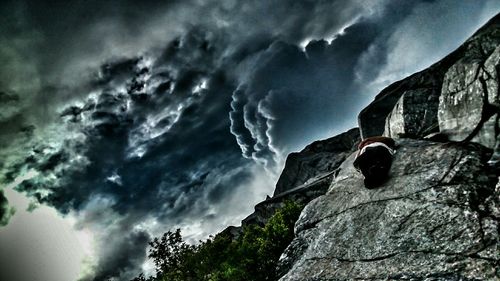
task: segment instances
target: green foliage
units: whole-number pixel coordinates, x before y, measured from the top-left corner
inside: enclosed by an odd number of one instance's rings
[[[199,245],[190,245],[184,242],[179,229],[174,232],[169,231],[160,238],[155,238],[150,244],[149,256],[156,265],[156,277],[151,277],[147,280],[142,274],[131,281],[268,281],[277,280],[276,265],[281,254],[293,238],[293,227],[303,207],[295,202],[287,201],[269,220],[264,227],[253,225],[246,227],[238,239],[233,240],[228,235],[220,234],[205,241],[201,241]]]

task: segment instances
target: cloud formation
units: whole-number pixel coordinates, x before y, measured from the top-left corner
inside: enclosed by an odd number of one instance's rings
[[[366,51],[379,32],[371,22],[360,22],[348,27],[330,43],[325,40],[310,41],[303,51],[299,46],[279,41],[274,42],[264,51],[254,58],[248,71],[240,82],[238,89],[233,94],[230,116],[231,120],[231,131],[236,137],[244,155],[261,162],[267,167],[274,168],[283,162],[280,158],[287,152],[305,146],[310,139],[304,135],[320,138],[351,127],[357,113],[358,89],[354,82],[355,68],[360,55]],[[343,46],[351,46],[348,50]]]
[[[5,186],[29,171],[37,171],[38,175],[19,184],[16,188],[38,201],[78,218],[78,227],[90,229],[95,235],[99,251],[83,280],[125,280],[138,274],[145,259],[147,240],[171,228],[182,227],[189,240],[195,241],[238,221],[251,212],[253,205],[270,193],[287,153],[319,138],[325,138],[355,126],[355,118],[360,108],[369,101],[379,88],[437,59],[427,54],[436,48],[444,54],[469,35],[458,32],[450,38],[440,39],[433,23],[445,26],[443,30],[474,29],[500,9],[500,5],[490,1],[446,5],[445,1],[380,2],[352,1],[199,1],[141,1],[57,3],[11,1],[2,4],[12,13],[2,18],[0,57],[8,63],[0,72],[0,145],[0,180]],[[7,203],[0,195],[0,215],[7,221]],[[435,10],[443,12],[443,18],[436,17]],[[411,50],[407,57],[402,56],[402,50]]]
[[[89,83],[87,97],[81,101],[68,105],[59,111],[60,120],[55,127],[65,132],[55,144],[49,145],[41,143],[31,150],[28,157],[19,159],[6,167],[6,177],[10,179],[24,170],[37,170],[40,176],[22,182],[16,188],[43,203],[54,207],[63,213],[77,212],[82,221],[81,226],[90,228],[104,244],[100,244],[97,264],[93,266],[95,274],[84,278],[100,280],[113,277],[121,279],[131,278],[138,273],[139,265],[145,260],[147,242],[151,234],[157,235],[169,228],[186,224],[200,226],[187,234],[194,239],[205,237],[250,212],[251,208],[236,208],[240,203],[256,196],[263,198],[272,185],[272,180],[259,187],[253,186],[258,176],[267,179],[266,173],[251,161],[241,157],[241,152],[229,130],[228,114],[233,85],[219,65],[220,50],[210,45],[215,42],[210,33],[195,28],[185,35],[173,41],[155,57],[140,57],[120,59],[103,64]],[[137,226],[148,220],[149,225]],[[242,197],[232,200],[237,193]]]

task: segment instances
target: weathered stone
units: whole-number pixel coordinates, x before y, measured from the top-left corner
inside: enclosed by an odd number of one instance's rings
[[[489,161],[490,165],[497,166],[500,164],[500,124],[499,120],[500,113],[498,113],[500,110],[500,77],[499,73],[500,63],[500,47],[499,45],[485,63],[484,68],[485,73],[488,79],[485,81],[488,94],[488,102],[492,109],[497,112],[491,119],[495,119],[494,121],[488,120],[478,134],[479,139],[486,134],[486,138],[480,139],[477,141],[481,143],[486,143],[486,141],[490,141],[494,138],[495,142],[494,147],[494,153]],[[487,146],[490,147],[491,143]],[[492,136],[494,134],[497,136]]]
[[[362,138],[381,135],[386,131],[386,119],[390,114],[395,115],[389,125],[393,124],[401,128],[392,129],[397,134],[402,131],[419,132],[425,135],[437,131],[437,109],[438,99],[446,67],[456,58],[450,55],[450,56],[426,70],[394,83],[383,90],[376,96],[375,100],[362,110],[358,116],[358,121]],[[402,105],[412,100],[425,101],[425,107],[422,111],[422,108],[412,111],[411,107],[405,106],[408,110],[405,112]],[[417,120],[422,117],[427,121],[422,124],[415,124],[407,120],[405,123],[404,119],[407,119],[406,115],[414,112],[424,114],[420,116],[410,117],[408,119]],[[405,125],[415,125],[417,128],[406,129],[401,127]],[[394,109],[397,103],[400,102],[400,107],[399,111]],[[432,108],[436,108],[436,112],[430,115]],[[404,93],[408,93],[407,97],[401,100]],[[395,116],[403,120],[396,122]],[[424,95],[423,98],[416,95]]]
[[[324,140],[314,142],[309,145],[300,152],[289,154],[286,161],[285,166],[279,178],[274,192],[274,196],[292,189],[305,183],[313,178],[329,173],[336,169],[345,159],[350,154],[356,150],[356,144],[360,142],[360,137],[358,128],[354,128],[337,136]]]
[[[429,68],[391,85],[382,91],[371,104],[359,114],[360,129],[363,137],[385,134],[394,138],[405,137],[414,139],[400,139],[388,179],[381,187],[371,190],[364,188],[362,175],[353,168],[355,145],[359,140],[359,133],[354,129],[339,136],[312,144],[299,153],[290,154],[275,190],[274,196],[257,205],[254,212],[242,224],[264,224],[287,199],[307,204],[295,226],[295,238],[281,256],[278,268],[282,281],[305,280],[500,280],[500,185],[498,176],[500,163],[500,103],[499,82],[500,60],[500,15],[497,15],[454,52]],[[239,234],[234,228],[227,233]]]
[[[438,100],[438,94],[431,92],[434,90],[422,88],[420,89],[405,91],[394,107],[391,113],[387,116],[385,126],[384,135],[392,138],[409,137],[419,137],[427,135],[438,130],[438,124],[436,118],[438,107],[437,98]]]
[[[478,61],[470,62],[466,61],[457,63],[450,68],[446,74],[443,84],[442,93],[439,100],[438,118],[440,130],[448,135],[450,140],[459,141],[472,138],[474,132],[484,118],[486,101],[486,93],[483,91],[482,84],[479,78],[482,62]]]
[[[497,135],[497,137],[496,144],[492,155],[489,161],[488,162],[489,165],[493,167],[497,167],[498,168],[500,164],[500,141],[498,137]],[[498,122],[497,123],[498,125]]]
[[[486,61],[484,64],[484,69],[486,76],[486,80],[488,95],[488,103],[500,109],[500,100],[499,85],[498,81],[499,81],[500,56],[500,47],[499,45]]]
[[[495,112],[495,114],[485,121],[480,125],[480,128],[477,133],[471,140],[473,142],[479,143],[489,148],[494,148],[497,140],[498,134],[497,130],[499,114]]]
[[[269,198],[261,202],[254,207],[254,212],[242,220],[242,226],[251,225],[259,225],[263,226],[276,211],[284,205],[286,201],[293,201],[304,206],[312,200],[326,193],[331,182],[335,175],[335,171],[340,165],[355,149],[360,140],[358,127],[336,136],[328,139],[313,142],[300,152],[296,153],[291,153],[288,157],[283,171],[277,183],[273,197]],[[236,229],[241,232],[241,227]]]
[[[243,232],[243,229],[240,227],[233,226],[229,226],[218,234],[223,236],[228,237],[233,240],[235,240],[239,238]]]
[[[500,218],[494,214],[499,207],[499,191],[495,186],[497,179],[485,164],[490,152],[477,145],[443,144],[425,141],[401,140],[392,166],[389,180],[378,189],[370,190],[364,188],[362,176],[352,167],[353,154],[339,167],[340,171],[326,194],[317,198],[307,205],[296,224],[296,238],[282,256],[281,272],[288,272],[279,280],[351,280],[355,279],[372,280],[402,279],[407,280],[494,280],[500,279],[497,267],[500,260],[498,225]]]
[[[394,138],[398,138],[404,135],[405,133],[404,110],[404,106],[405,94],[403,94],[396,104],[391,112],[386,119],[384,133],[383,135]]]
[[[472,95],[487,91],[491,94],[490,103],[494,104],[493,100],[498,101],[498,76],[496,76],[499,54],[497,49],[500,43],[500,15],[497,15],[478,31],[459,48],[438,62],[423,71],[414,74],[389,86],[379,93],[373,102],[360,112],[358,119],[362,138],[384,134],[395,137],[400,135],[408,137],[420,138],[443,129],[452,132],[461,126],[465,125],[464,131],[451,134],[453,139],[467,138],[469,131],[477,133],[479,129],[473,126],[486,120],[481,118],[485,109],[480,106],[478,97],[470,99]],[[450,105],[443,111],[439,98],[442,90],[447,93],[447,97],[441,98]],[[461,109],[452,107],[453,102],[466,101]],[[487,114],[491,114],[491,108],[486,107]],[[440,117],[438,128],[438,104]],[[467,110],[472,111],[470,115],[465,114]],[[451,109],[450,114],[445,113],[447,109]],[[484,74],[480,76],[476,76],[480,73]],[[487,73],[483,68],[488,69]]]
[[[490,148],[494,148],[495,146],[498,133],[498,114],[500,111],[498,96],[498,86],[499,82],[498,78],[497,69],[500,65],[500,45],[491,54],[486,60],[484,60],[465,58],[453,65],[446,74],[444,79],[442,93],[440,97],[438,116],[440,130],[447,135],[450,140],[461,141],[472,141],[480,143]]]

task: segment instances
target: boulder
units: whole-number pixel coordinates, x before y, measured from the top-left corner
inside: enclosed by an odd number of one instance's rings
[[[497,184],[498,179],[486,163],[492,152],[477,144],[438,143],[420,140],[403,139],[398,141],[398,147],[391,170],[389,180],[376,190],[364,189],[362,176],[352,167],[354,153],[341,166],[327,193],[311,201],[305,208],[295,226],[296,236],[281,258],[279,270],[284,274],[280,281],[338,280],[500,280],[499,264],[500,260],[500,190]]]

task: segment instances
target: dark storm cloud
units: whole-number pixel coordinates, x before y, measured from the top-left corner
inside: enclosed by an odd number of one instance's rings
[[[1,92],[0,90],[0,103],[2,106],[2,111],[0,114],[0,122],[2,122],[16,114],[19,113],[18,110],[19,96],[11,93]]]
[[[421,18],[414,16],[422,10],[433,9],[440,2],[416,1],[241,1],[103,1],[59,2],[39,1],[30,4],[12,1],[6,4],[11,15],[2,18],[0,56],[8,58],[6,68],[0,70],[0,100],[2,107],[0,142],[11,145],[1,153],[2,183],[7,184],[26,171],[36,171],[40,174],[21,183],[17,188],[40,202],[53,206],[63,213],[77,214],[80,228],[88,227],[96,234],[99,251],[97,255],[98,262],[83,280],[114,278],[124,280],[136,274],[145,258],[148,238],[174,227],[184,227],[192,239],[203,238],[249,212],[241,206],[254,204],[263,191],[272,191],[272,178],[263,169],[276,173],[289,150],[297,150],[309,142],[352,127],[358,110],[371,96],[359,97],[362,91],[375,92],[365,86],[382,76],[385,67],[394,67],[393,56],[400,43],[395,36],[401,25],[416,25]],[[0,196],[0,206],[6,205]]]
[[[264,163],[267,167],[274,167],[282,161],[281,156],[304,146],[313,139],[323,138],[355,126],[354,121],[359,110],[361,86],[356,81],[360,63],[369,70],[364,71],[365,76],[385,63],[387,52],[380,51],[385,47],[379,44],[375,54],[371,47],[382,38],[386,38],[411,9],[414,4],[409,3],[398,13],[394,13],[395,5],[390,5],[374,19],[368,18],[359,18],[356,23],[348,26],[335,36],[330,43],[325,40],[312,40],[302,49],[296,45],[279,41],[275,42],[253,59],[240,82],[239,88],[233,94],[231,117],[231,128],[245,156]],[[362,57],[371,51],[373,55],[361,62]]]
[[[330,132],[341,124],[346,116],[355,116],[352,107],[357,98],[352,87],[354,68],[359,56],[369,45],[376,34],[370,24],[360,24],[347,29],[346,33],[330,44],[325,41],[314,41],[308,44],[304,53],[299,47],[281,42],[274,43],[255,60],[256,67],[249,76],[248,81],[244,81],[238,90],[234,92],[231,115],[232,131],[236,136],[246,156],[251,156],[256,159],[261,159],[268,165],[274,166],[279,162],[278,158],[284,152],[304,145],[304,135],[317,135],[319,131]],[[345,44],[356,46],[347,51],[338,51]],[[332,122],[317,123],[319,118],[331,118]],[[358,37],[360,32],[368,32],[371,36]]]
[[[144,260],[145,242],[137,247],[129,247],[130,240],[121,236],[127,233],[133,233],[135,226],[150,217],[171,227],[190,221],[205,220],[208,224],[220,213],[212,207],[221,204],[251,181],[255,170],[252,166],[252,162],[241,157],[241,151],[230,132],[227,114],[230,110],[231,93],[236,86],[220,68],[220,45],[214,35],[203,30],[194,29],[187,34],[173,41],[159,57],[145,57],[115,60],[103,65],[89,87],[91,94],[78,105],[69,105],[61,110],[60,115],[68,132],[61,146],[55,148],[40,147],[33,150],[30,157],[11,167],[11,170],[36,170],[42,175],[24,182],[17,187],[41,202],[55,207],[64,214],[72,211],[91,212],[92,201],[107,198],[111,212],[107,217],[117,217],[112,223],[121,231],[107,230],[101,240],[114,242],[103,244],[95,274],[97,279],[114,276],[122,279],[136,273],[137,269]],[[98,214],[84,215],[87,224],[98,224],[108,219]]]
[[[334,1],[243,1],[226,0],[198,1],[101,1],[93,0],[89,1],[4,1],[2,10],[6,11],[2,17],[0,30],[5,49],[3,56],[8,59],[9,68],[16,72],[2,73],[2,78],[9,76],[19,78],[32,77],[35,89],[47,82],[73,84],[84,76],[89,67],[95,67],[110,57],[129,56],[155,48],[159,48],[194,25],[227,31],[227,36],[232,42],[236,42],[247,36],[269,34],[297,44],[305,38],[320,38],[331,35],[341,28],[348,22],[364,14],[377,13],[381,5],[377,3]]]
[[[136,225],[150,217],[171,226],[202,219],[209,222],[220,213],[212,210],[253,180],[255,169],[252,162],[241,157],[241,150],[230,131],[230,120],[227,114],[231,111],[233,91],[239,83],[238,72],[249,76],[248,86],[255,96],[245,92],[243,127],[253,126],[250,137],[256,140],[251,145],[255,159],[268,159],[267,167],[274,169],[278,161],[274,157],[280,152],[273,149],[269,134],[275,123],[268,122],[275,115],[286,122],[283,115],[286,111],[299,113],[299,107],[311,92],[321,96],[323,89],[308,87],[307,79],[318,76],[313,84],[321,83],[326,70],[321,68],[321,61],[329,58],[326,49],[330,47],[322,41],[310,44],[305,55],[298,47],[282,42],[272,43],[267,39],[247,41],[240,47],[228,43],[225,34],[203,28],[192,28],[189,32],[169,43],[165,49],[157,55],[118,59],[103,64],[87,85],[77,88],[87,90],[87,98],[59,109],[59,115],[65,124],[58,125],[67,129],[60,145],[40,145],[33,149],[29,157],[10,166],[10,173],[33,169],[40,172],[41,176],[23,182],[17,188],[41,202],[55,207],[64,214],[73,211],[88,212],[93,201],[107,198],[111,212],[108,216],[118,218],[112,222],[123,233],[133,233]],[[144,247],[127,247],[128,240],[118,236],[118,232],[106,230],[100,240],[115,242],[103,244],[95,274],[99,277],[124,277],[136,272],[144,257]],[[84,217],[88,225],[105,223],[108,218],[96,214]],[[292,121],[276,128],[286,138],[287,126],[305,126]],[[249,74],[241,73],[248,63],[255,66]],[[296,135],[287,138],[293,146],[300,136]],[[282,108],[288,98],[295,103]],[[309,108],[316,106],[319,101],[310,101]],[[277,79],[268,79],[273,73]],[[304,109],[305,117],[311,118]],[[123,254],[124,248],[131,253]],[[122,260],[125,255],[131,259]]]
[[[118,55],[121,53],[105,53],[111,51],[105,49],[117,48],[119,52],[123,52],[138,46],[144,46],[141,42],[147,34],[150,40],[157,40],[147,32],[149,27],[148,19],[156,19],[177,6],[177,1],[109,1],[105,2],[92,0],[90,1],[7,1],[4,5],[5,9],[9,11],[9,15],[3,18],[3,30],[5,37],[19,37],[25,35],[30,35],[30,44],[36,45],[38,54],[36,58],[37,65],[43,72],[38,74],[50,78],[61,78],[62,71],[67,70],[83,58],[94,60],[104,59],[102,56]],[[165,33],[160,35],[166,36],[172,27],[164,27]],[[59,77],[49,77],[55,74]]]
[[[110,243],[106,249],[101,254],[99,258],[102,261],[95,270],[97,274],[89,279],[86,277],[80,280],[108,280],[111,278],[116,278],[116,280],[130,280],[141,273],[138,267],[144,260],[147,256],[146,249],[151,238],[147,232],[141,231],[135,231],[128,229],[122,229],[116,232],[110,231],[107,236],[102,238]]]
[[[5,226],[8,222],[11,216],[13,215],[14,211],[8,204],[8,201],[4,195],[3,191],[0,191],[0,227],[3,226]]]

